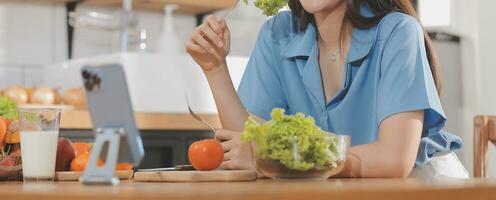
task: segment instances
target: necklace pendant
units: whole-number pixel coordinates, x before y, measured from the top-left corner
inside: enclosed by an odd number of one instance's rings
[[[336,56],[332,55],[331,57],[331,61],[334,62],[336,62],[337,59]]]

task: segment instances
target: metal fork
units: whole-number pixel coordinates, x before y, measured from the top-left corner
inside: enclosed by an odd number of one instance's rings
[[[234,9],[236,7],[240,1],[241,0],[236,0],[236,1],[233,5],[221,18],[221,20],[225,20],[225,19]]]
[[[195,119],[201,122],[207,126],[214,132],[216,132],[216,128],[212,125],[206,121],[204,120],[192,110],[190,105],[187,93],[185,93],[186,100],[188,109],[191,116]]]

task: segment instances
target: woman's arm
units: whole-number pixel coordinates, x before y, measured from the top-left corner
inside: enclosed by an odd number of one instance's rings
[[[193,34],[187,44],[186,50],[191,56],[201,67],[207,79],[215,101],[223,129],[217,130],[215,134],[216,138],[221,141],[224,152],[224,161],[220,168],[229,169],[254,169],[249,145],[241,143],[240,137],[244,127],[244,123],[249,115],[236,92],[231,79],[226,62],[226,56],[228,55],[230,46],[230,33],[226,23],[223,19],[220,23],[214,16],[208,16],[203,24],[196,28]],[[261,118],[253,115],[254,119],[258,121],[263,121]]]
[[[239,131],[243,130],[244,123],[248,117],[248,114],[240,100],[233,85],[226,62],[226,58],[230,49],[230,32],[225,20],[219,21],[215,16],[211,15],[206,18],[204,23],[196,28],[193,34],[187,44],[186,50],[201,67],[207,78],[217,106],[218,112],[223,128],[228,130]]]
[[[205,72],[208,81],[216,104],[219,116],[223,129],[235,131],[243,131],[244,123],[249,115],[236,92],[231,79],[227,66],[223,66],[211,72]]]
[[[398,178],[403,177],[407,177],[410,173],[414,166],[422,132],[424,113],[423,111],[416,111],[397,114],[387,118],[380,124],[379,131],[378,140],[373,143],[352,147],[347,162],[346,169],[339,176],[346,177],[393,177]]]

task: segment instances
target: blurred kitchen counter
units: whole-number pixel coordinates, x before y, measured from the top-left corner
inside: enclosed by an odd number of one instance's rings
[[[129,199],[143,200],[150,199],[210,199],[214,200],[227,199],[245,200],[282,199],[286,200],[299,199],[307,200],[330,199],[342,200],[349,199],[363,199],[372,200],[376,199],[393,200],[406,200],[413,199],[417,200],[466,199],[494,199],[496,195],[496,181],[479,179],[463,181],[459,180],[442,180],[428,181],[409,179],[333,179],[326,181],[303,181],[299,180],[285,181],[259,180],[255,182],[235,182],[229,183],[225,182],[207,183],[143,183],[123,182],[118,186],[84,186],[77,182],[35,183],[24,184],[20,182],[0,182],[0,198],[5,199],[28,200],[37,200],[44,199],[59,200],[71,199],[69,200],[90,199],[96,200]]]
[[[191,143],[200,140],[213,137],[213,132],[200,122],[196,121],[189,113],[173,112],[141,112],[137,111],[135,114],[135,119],[137,126],[140,130],[145,150],[148,154],[138,168],[153,168],[183,164],[188,164],[187,150]],[[87,110],[65,109],[61,113],[60,132],[60,136],[68,138],[72,141],[81,142],[94,142],[94,136],[90,114]],[[217,114],[212,113],[206,114],[198,113],[201,117],[209,122],[217,128],[221,127]]]
[[[170,130],[189,131],[209,131],[208,127],[197,121],[187,113],[163,113],[141,112],[137,112],[135,115],[137,125],[140,130],[151,130],[166,131]],[[72,130],[88,130],[93,129],[89,112],[85,110],[66,110],[62,112],[60,126],[61,129]],[[199,114],[203,119],[209,122],[217,128],[221,128],[219,117],[215,114]]]

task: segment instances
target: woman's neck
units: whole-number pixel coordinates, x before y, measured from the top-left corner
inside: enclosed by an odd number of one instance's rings
[[[325,49],[333,50],[341,48],[341,42],[347,38],[347,26],[343,26],[344,19],[346,11],[346,1],[341,1],[343,2],[325,11],[320,12],[314,14],[315,21],[318,31],[318,37],[319,45]]]

